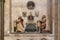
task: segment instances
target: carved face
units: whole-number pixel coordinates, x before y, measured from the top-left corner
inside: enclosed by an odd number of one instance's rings
[[[28,10],[29,8],[30,10],[35,8],[35,3],[32,1],[28,1],[27,6]]]

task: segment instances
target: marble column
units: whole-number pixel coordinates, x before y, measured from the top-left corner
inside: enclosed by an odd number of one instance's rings
[[[58,0],[55,0],[55,40],[58,40]]]
[[[58,40],[60,40],[60,0],[58,0]]]
[[[0,40],[1,40],[1,0],[0,2]]]
[[[59,14],[58,14],[58,0],[50,0],[48,1],[48,18],[49,18],[49,26],[51,26],[51,31],[52,31],[52,22],[54,18],[54,27],[55,29],[54,29],[55,30],[55,33],[54,34],[55,34],[55,40],[58,40],[58,37],[60,37],[58,36],[58,28],[60,28],[58,27],[58,16]],[[54,1],[54,4],[53,4],[53,1]],[[53,8],[53,6],[55,7]],[[53,4],[53,5],[52,5]],[[54,12],[53,12],[54,11]],[[60,11],[59,11],[60,12]],[[60,22],[59,23],[60,23]],[[59,25],[60,26],[60,25]],[[60,39],[59,39],[60,40]]]
[[[4,36],[3,38],[4,34],[4,0],[0,0],[0,40],[4,40]]]

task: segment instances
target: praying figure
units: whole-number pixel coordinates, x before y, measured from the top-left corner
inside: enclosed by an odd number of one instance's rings
[[[22,17],[19,17],[17,21],[17,25],[16,29],[17,27],[16,31],[19,32],[24,32],[25,28],[24,30],[23,20]]]
[[[41,26],[42,28],[42,32],[45,32],[46,26],[46,16],[44,14],[42,17],[42,22]]]

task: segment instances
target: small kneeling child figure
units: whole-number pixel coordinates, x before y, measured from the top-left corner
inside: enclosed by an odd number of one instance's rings
[[[22,32],[20,33],[24,32],[25,28],[24,30],[23,19],[20,17],[19,16],[17,23],[17,30],[15,31],[20,32]]]
[[[42,32],[45,32],[46,26],[46,17],[47,16],[43,15],[42,20]]]

